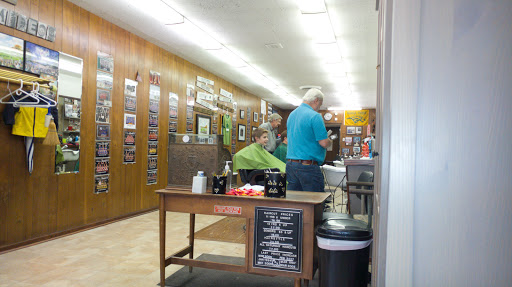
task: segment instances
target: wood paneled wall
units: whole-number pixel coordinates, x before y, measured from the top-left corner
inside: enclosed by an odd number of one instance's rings
[[[186,133],[186,84],[195,84],[196,76],[201,76],[215,81],[215,92],[222,88],[232,93],[240,108],[260,112],[260,99],[236,86],[105,20],[69,2],[62,0],[19,0],[16,7],[0,1],[0,7],[7,8],[56,27],[57,31],[56,41],[52,43],[5,26],[0,25],[0,32],[84,59],[81,135],[80,173],[74,174],[54,175],[54,149],[41,144],[42,140],[36,140],[33,173],[29,175],[24,158],[25,151],[22,137],[11,135],[11,127],[0,123],[0,141],[2,149],[0,157],[0,250],[9,248],[42,238],[157,207],[157,197],[153,190],[164,188],[167,182],[167,170],[168,92],[179,94],[178,133]],[[98,50],[114,56],[114,86],[112,92],[110,178],[110,189],[108,194],[94,194],[94,162],[96,83],[96,59]],[[158,185],[146,185],[149,81],[149,69],[161,72],[161,97],[159,118]],[[125,78],[134,79],[138,71],[144,80],[137,88],[137,111],[136,164],[123,165],[123,144],[122,140],[124,103],[123,87]],[[245,143],[236,141],[237,151],[245,147]],[[6,92],[6,84],[0,86],[0,93]],[[247,123],[238,117],[238,123]],[[5,107],[0,104],[0,112]]]

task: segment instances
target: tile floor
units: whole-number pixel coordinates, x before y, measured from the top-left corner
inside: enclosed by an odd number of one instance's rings
[[[119,286],[127,287],[132,286],[141,287],[148,286],[155,287],[159,281],[159,247],[158,224],[158,210],[149,213],[93,229],[6,253],[0,255],[0,286],[39,286],[50,287],[70,286],[74,287],[87,286],[96,287]],[[167,235],[166,254],[168,255],[181,249],[187,245],[189,214],[168,212],[167,217]],[[195,258],[203,253],[244,257],[245,246],[241,244],[196,240],[195,249]],[[223,218],[218,216],[196,215],[196,230],[203,228]],[[166,268],[166,277],[183,267],[178,265],[171,265]]]

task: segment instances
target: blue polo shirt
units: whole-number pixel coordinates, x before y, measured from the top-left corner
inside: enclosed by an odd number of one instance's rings
[[[326,149],[321,146],[317,141],[327,139],[327,132],[321,115],[310,106],[307,104],[303,103],[291,113],[287,121],[287,128],[288,146],[287,159],[308,160],[314,160],[318,162],[318,164],[322,164],[326,155]]]

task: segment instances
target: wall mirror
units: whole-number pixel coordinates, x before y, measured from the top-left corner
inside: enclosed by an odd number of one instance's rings
[[[56,147],[55,173],[59,174],[68,173],[79,173],[80,146],[81,108],[83,59],[60,52],[59,60],[58,95],[58,125],[57,130],[61,145]]]

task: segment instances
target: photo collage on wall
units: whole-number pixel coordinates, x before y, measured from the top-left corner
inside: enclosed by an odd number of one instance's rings
[[[178,123],[178,95],[174,93],[170,92],[169,93],[169,133],[177,133]]]
[[[150,86],[149,93],[149,110],[148,133],[148,144],[147,153],[148,157],[147,166],[147,185],[157,184],[157,164],[158,160],[157,153],[158,147],[159,121],[160,99],[160,83],[161,77],[160,73],[150,70],[149,81]]]
[[[195,101],[195,90],[194,85],[188,84],[187,83],[187,88],[186,92],[187,98],[186,121],[186,133],[193,133],[193,108]]]
[[[97,76],[96,80],[97,84],[96,95],[96,111],[95,115],[96,129],[95,158],[95,177],[94,192],[95,194],[104,193],[108,193],[109,189],[109,177],[110,155],[110,134],[111,132],[110,119],[112,104],[112,97],[114,62],[113,56],[99,51],[97,53]]]
[[[136,122],[137,100],[137,90],[138,82],[125,78],[124,89],[124,104],[123,139],[123,164],[132,164],[136,162],[135,157],[136,159]]]

